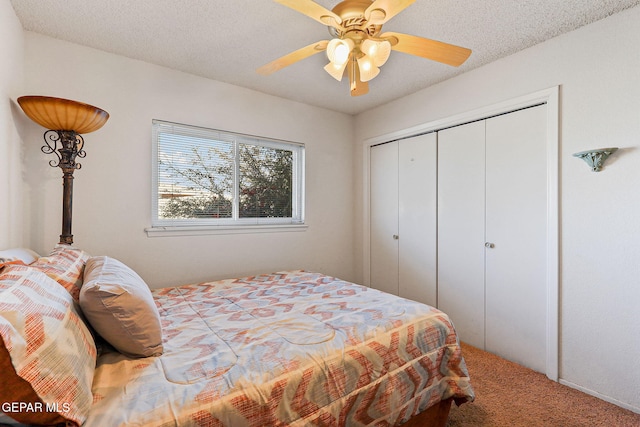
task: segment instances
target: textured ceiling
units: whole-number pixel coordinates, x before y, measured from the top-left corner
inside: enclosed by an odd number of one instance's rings
[[[289,99],[346,113],[355,114],[383,104],[546,40],[639,4],[639,0],[418,0],[384,25],[383,30],[412,34],[469,48],[474,52],[464,65],[456,68],[398,52],[392,52],[390,59],[381,69],[380,75],[370,82],[370,93],[359,97],[350,97],[347,79],[337,82],[322,69],[328,61],[324,54],[317,54],[268,76],[259,75],[255,71],[258,67],[290,52],[317,41],[331,39],[326,27],[307,17],[270,0],[10,0],[24,29],[64,40]],[[339,2],[335,0],[316,0],[325,7],[331,9]]]

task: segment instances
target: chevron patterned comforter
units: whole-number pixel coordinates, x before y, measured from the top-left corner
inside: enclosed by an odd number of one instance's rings
[[[437,402],[452,397],[460,403],[474,398],[457,336],[447,315],[431,307],[317,273],[291,271],[282,273],[153,290],[162,321],[165,353],[159,357],[130,359],[116,352],[103,353],[99,358],[93,385],[94,403],[86,426],[306,426],[312,425],[337,426],[398,425]]]

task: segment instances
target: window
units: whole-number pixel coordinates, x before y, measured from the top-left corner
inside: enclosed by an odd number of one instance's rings
[[[185,125],[153,120],[154,165],[153,170],[153,227],[236,226],[272,225],[277,224],[303,224],[304,186],[304,145]]]

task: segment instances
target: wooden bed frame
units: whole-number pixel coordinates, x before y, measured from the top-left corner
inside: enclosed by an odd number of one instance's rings
[[[449,398],[438,403],[430,407],[423,412],[412,418],[402,425],[402,427],[446,427],[450,410],[452,404],[453,398]]]

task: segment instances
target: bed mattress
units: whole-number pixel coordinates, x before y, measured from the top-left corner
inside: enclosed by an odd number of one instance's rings
[[[474,398],[457,336],[448,316],[432,307],[317,273],[290,271],[280,273],[160,289],[152,291],[162,320],[164,355],[134,360],[109,350],[99,357],[93,384],[94,404],[85,426],[307,426],[312,425],[335,426],[397,425],[442,400],[453,397],[460,403]]]

